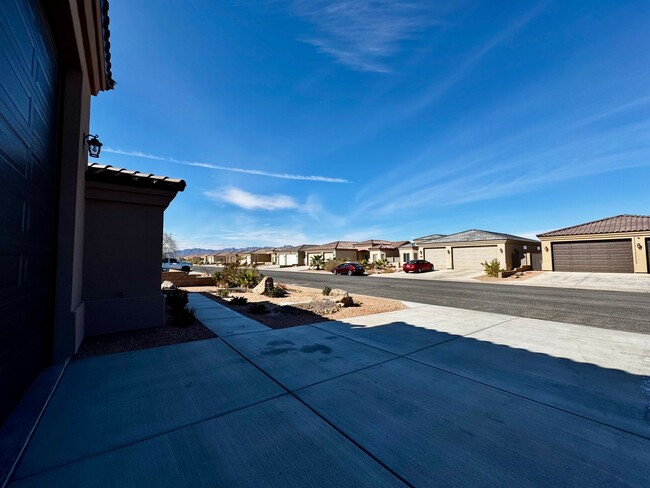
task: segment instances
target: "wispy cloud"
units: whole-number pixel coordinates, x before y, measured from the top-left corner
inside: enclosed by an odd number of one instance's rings
[[[314,175],[303,175],[284,173],[274,173],[256,169],[242,168],[219,165],[203,162],[180,160],[174,158],[159,156],[139,151],[128,151],[111,148],[104,148],[103,151],[108,153],[148,159],[168,162],[190,166],[199,167],[215,170],[248,174],[266,177],[294,180],[309,181],[315,181],[329,183],[350,183],[350,181],[342,178]]]
[[[221,189],[203,192],[204,196],[214,201],[227,203],[246,210],[264,210],[268,211],[287,210],[294,210],[315,215],[321,207],[311,198],[304,203],[300,203],[291,196],[278,194],[276,195],[266,195],[254,194],[235,187],[227,187]]]
[[[299,16],[308,20],[315,27],[316,35],[301,40],[314,46],[321,52],[332,57],[341,63],[355,70],[377,72],[386,72],[390,70],[385,61],[399,52],[402,42],[413,38],[415,34],[438,22],[431,16],[431,7],[412,1],[386,0],[295,0],[293,4],[294,12]]]

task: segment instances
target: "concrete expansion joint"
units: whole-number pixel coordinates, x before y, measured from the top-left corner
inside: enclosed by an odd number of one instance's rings
[[[58,469],[62,467],[74,464],[81,461],[98,457],[111,452],[117,451],[124,448],[142,443],[178,431],[228,415],[240,411],[286,396],[289,393],[281,393],[271,397],[223,412],[216,415],[182,425],[172,429],[125,443],[103,451],[84,457],[70,460],[52,467],[31,473],[26,476],[14,478],[12,481],[27,479],[40,475],[44,473]],[[1,488],[5,488],[4,484]]]
[[[44,414],[52,398],[58,387],[70,361],[70,356],[65,361],[52,388],[40,410],[38,415],[26,438],[14,462],[8,472],[6,477],[3,481],[1,488],[6,488],[12,480],[15,471],[22,459],[24,453],[32,438],[34,433],[39,425]]]
[[[238,351],[231,345],[224,341],[222,341],[237,354],[272,381],[283,389],[294,399],[306,408],[322,421],[333,429],[346,439],[353,445],[392,475],[406,486],[413,487],[413,484],[408,481],[388,466],[371,452],[366,449],[356,441],[317,411],[312,408],[293,392],[335,379],[331,378],[303,387],[297,389],[293,391],[271,376],[264,370]],[[377,364],[358,369],[354,371],[337,376],[338,378],[385,363],[395,360],[397,356]]]
[[[519,398],[575,417],[591,422],[646,440],[650,440],[650,436],[644,435],[603,422],[547,403],[536,400],[512,391],[492,385],[458,373],[436,366],[424,362],[415,358],[409,357],[404,357],[406,359],[437,370],[472,382]]]

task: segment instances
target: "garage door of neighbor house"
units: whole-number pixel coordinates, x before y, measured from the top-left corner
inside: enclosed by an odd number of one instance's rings
[[[482,263],[486,261],[489,262],[497,258],[501,263],[502,267],[505,266],[504,259],[499,254],[497,246],[477,246],[475,247],[458,247],[452,249],[453,263],[453,269],[458,270],[483,270]]]
[[[44,366],[49,365],[51,346],[54,258],[54,192],[56,177],[56,143],[58,91],[58,67],[56,53],[38,0],[0,0],[0,294],[0,424],[4,420]]]
[[[442,270],[447,269],[447,255],[446,248],[424,249],[424,260],[431,262],[434,266],[434,270]]]
[[[632,243],[630,239],[619,240],[595,241],[578,242],[556,243],[552,244],[553,258],[553,270],[558,271],[591,272],[634,273]]]
[[[286,264],[290,266],[293,265],[297,265],[298,263],[298,255],[296,254],[290,254],[286,256]]]

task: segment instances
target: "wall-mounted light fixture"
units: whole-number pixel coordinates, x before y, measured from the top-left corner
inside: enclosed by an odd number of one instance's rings
[[[499,249],[501,253],[505,253],[504,252],[503,248],[501,248]]]
[[[448,248],[447,250],[447,253],[450,254],[451,254],[451,252]]]
[[[642,249],[642,245],[641,243],[637,243],[637,245],[636,245],[639,250]]]
[[[88,146],[88,151],[89,157],[98,158],[100,154],[102,145],[104,145],[98,140],[98,135],[84,134],[84,141]]]
[[[549,247],[547,246],[545,246],[544,249],[547,253],[549,251]]]

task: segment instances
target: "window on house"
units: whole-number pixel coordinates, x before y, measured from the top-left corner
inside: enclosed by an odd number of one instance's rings
[[[410,260],[410,253],[403,253],[403,261],[406,262]]]

